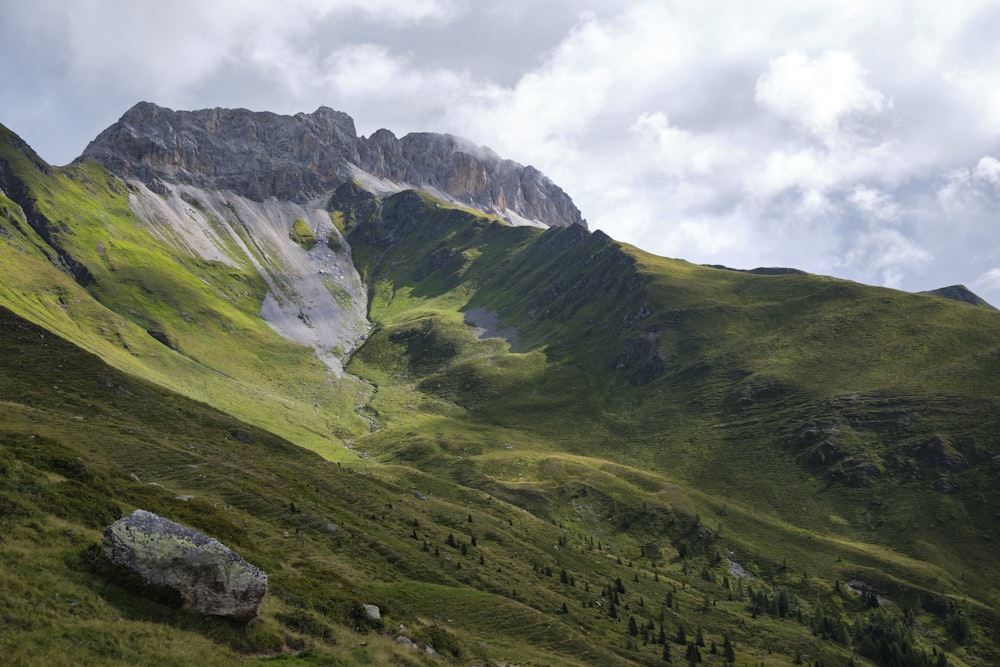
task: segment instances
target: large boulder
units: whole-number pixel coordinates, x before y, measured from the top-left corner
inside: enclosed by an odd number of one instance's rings
[[[144,510],[137,510],[129,516],[116,521],[104,530],[104,540],[110,560],[139,574],[147,584],[167,587],[176,591],[181,597],[185,607],[197,612],[248,621],[257,616],[267,589],[267,577],[265,573],[213,538]]]

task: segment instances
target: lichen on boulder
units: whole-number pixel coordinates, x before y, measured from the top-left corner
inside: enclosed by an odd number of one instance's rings
[[[267,589],[267,575],[217,540],[145,510],[137,510],[129,516],[118,520],[104,530],[104,540],[111,562],[137,572],[148,585],[164,586],[174,590],[182,597],[184,607],[199,613],[221,616],[247,622],[257,616]]]

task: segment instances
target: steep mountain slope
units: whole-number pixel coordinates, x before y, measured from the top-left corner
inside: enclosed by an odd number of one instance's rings
[[[3,305],[46,326],[123,369],[195,398],[218,406],[334,457],[343,449],[331,445],[330,436],[350,437],[367,426],[353,410],[366,402],[370,388],[351,377],[340,377],[340,356],[365,332],[364,295],[346,249],[335,251],[325,245],[308,253],[288,237],[298,216],[309,212],[291,203],[252,203],[232,195],[227,198],[181,188],[163,199],[134,184],[131,190],[93,161],[52,169],[4,129],[7,140],[0,145],[0,189],[9,194],[2,227],[0,295]],[[315,333],[335,335],[320,341]],[[327,223],[334,240],[338,233]]]
[[[561,219],[559,210],[530,203],[559,199],[540,176],[437,135],[354,137],[351,119],[328,110],[292,118],[238,111],[175,112],[140,104],[87,149],[126,179],[89,160],[53,169],[5,129],[0,144],[0,299],[3,343],[4,515],[10,537],[3,576],[19,594],[0,599],[17,632],[3,636],[11,653],[30,663],[27,646],[77,662],[134,662],[142,657],[142,633],[154,631],[165,646],[158,661],[185,663],[187,640],[218,663],[285,650],[304,663],[662,664],[664,654],[722,666],[733,643],[739,663],[908,664],[988,665],[998,661],[1000,577],[992,565],[997,508],[1000,313],[937,296],[914,295],[791,271],[737,272],[656,257]],[[198,623],[121,585],[86,558],[104,521],[142,505],[229,540],[275,576],[263,617],[247,630]],[[410,654],[386,627],[357,638],[357,604],[373,600],[444,656]],[[31,622],[20,599],[47,585],[86,604],[94,624],[59,619],[60,602],[44,606],[52,633]],[[110,642],[114,608],[126,619],[126,639]],[[515,211],[504,175],[517,173],[522,201]],[[29,571],[34,540],[45,566]]]
[[[719,517],[710,524],[728,548],[778,574],[786,562],[833,587],[836,580],[863,579],[904,608],[915,600],[926,609],[948,594],[964,597],[994,625],[1000,590],[992,566],[992,529],[1000,503],[996,441],[1000,321],[994,312],[944,300],[793,273],[769,275],[723,271],[655,257],[579,229],[510,230],[407,192],[382,202],[382,216],[362,220],[348,234],[359,270],[368,283],[374,331],[350,368],[378,383],[385,428],[359,441],[386,461],[404,461],[483,489],[555,520],[587,524],[589,512],[612,520],[591,525],[595,532],[635,525],[652,504],[678,512],[676,488],[689,489],[682,514]],[[580,502],[606,493],[611,481],[585,482],[597,469],[641,484],[629,501]],[[508,339],[479,340],[463,322],[493,313]],[[632,557],[647,557],[647,540],[658,554],[665,532],[628,529]],[[461,424],[490,424],[495,430],[489,439]]]

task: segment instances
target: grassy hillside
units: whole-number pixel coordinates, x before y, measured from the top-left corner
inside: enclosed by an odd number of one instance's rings
[[[377,328],[351,367],[380,386],[374,406],[384,427],[361,441],[383,461],[404,462],[492,493],[549,518],[629,541],[631,559],[646,556],[645,541],[676,554],[679,546],[667,528],[637,530],[651,505],[698,523],[730,549],[779,579],[795,571],[804,595],[814,596],[813,584],[834,588],[837,581],[862,579],[896,604],[898,613],[927,613],[944,626],[950,605],[963,605],[984,624],[977,650],[993,656],[986,633],[995,626],[1000,587],[991,561],[996,520],[998,353],[1000,322],[997,312],[931,296],[913,295],[810,275],[762,275],[721,270],[658,258],[581,229],[510,229],[411,192],[383,201],[382,216],[370,216],[350,232],[356,259],[371,284],[371,317]],[[463,314],[486,309],[516,336],[478,340]]]
[[[0,384],[5,398],[0,436],[1,612],[5,630],[0,639],[7,664],[224,664],[273,661],[288,664],[661,664],[661,630],[677,663],[687,647],[673,642],[681,630],[692,640],[701,632],[705,664],[721,664],[727,637],[739,659],[778,664],[794,651],[835,661],[848,659],[845,647],[811,638],[800,623],[762,613],[754,620],[747,616],[750,591],[772,589],[728,578],[726,565],[693,554],[687,561],[633,553],[631,539],[615,530],[597,539],[606,524],[599,516],[591,527],[546,520],[488,494],[404,466],[350,467],[335,464],[213,409],[117,371],[66,342],[4,310],[0,312]],[[99,540],[102,527],[139,506],[213,535],[268,572],[270,588],[261,616],[248,627],[188,614],[105,562]],[[637,500],[643,475],[580,459],[563,472],[604,490],[590,502]],[[682,538],[715,541],[684,517],[650,504],[642,521]],[[815,588],[834,608],[862,612],[862,602],[844,588],[838,593]],[[360,604],[379,605],[384,623],[372,626],[363,620]],[[433,646],[440,658],[401,645],[397,636]],[[809,619],[815,609],[795,597],[791,609]],[[778,642],[765,650],[762,638]]]
[[[53,169],[3,129],[0,154],[0,553],[0,648],[13,664],[222,664],[269,661],[297,664],[666,664],[765,664],[989,665],[999,662],[1000,575],[992,563],[997,514],[1000,313],[974,305],[796,273],[773,275],[728,271],[656,257],[579,227],[552,229],[517,228],[415,191],[379,198],[348,182],[328,203],[369,291],[370,334],[347,366],[354,376],[333,377],[311,351],[279,336],[258,316],[268,288],[250,264],[211,262],[180,251],[132,214],[128,187],[91,162]],[[190,616],[105,564],[99,543],[102,527],[139,506],[215,536],[268,572],[271,589],[260,618],[246,627]],[[384,624],[364,622],[360,604],[380,606]]]

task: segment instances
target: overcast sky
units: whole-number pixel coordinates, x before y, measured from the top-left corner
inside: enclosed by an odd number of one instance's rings
[[[1000,306],[1000,4],[996,0],[937,2],[883,0],[680,2],[565,0],[287,0],[257,3],[250,0],[0,0],[0,122],[15,131],[52,164],[66,164],[95,136],[141,99],[172,108],[239,107],[290,114],[327,105],[353,115],[361,135],[385,126],[399,136],[413,130],[459,134],[524,164],[536,165],[569,193],[593,228],[661,255],[736,267],[785,266],[913,291],[961,283]]]

